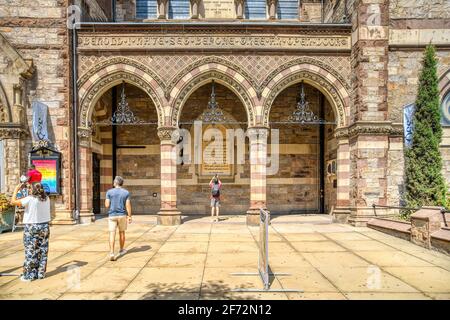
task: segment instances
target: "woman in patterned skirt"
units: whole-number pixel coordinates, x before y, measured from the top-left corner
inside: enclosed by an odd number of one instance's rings
[[[50,210],[50,201],[41,183],[33,183],[31,195],[21,199],[15,199],[21,185],[18,185],[15,189],[11,201],[12,205],[23,206],[25,210],[23,221],[24,225],[24,234],[23,238],[25,251],[25,260],[23,268],[23,274],[21,278],[22,281],[31,281],[37,279],[43,279],[46,273],[49,238],[50,233],[49,224],[51,219]]]

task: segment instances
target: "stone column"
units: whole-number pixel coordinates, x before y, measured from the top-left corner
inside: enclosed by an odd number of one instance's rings
[[[235,0],[236,15],[236,19],[243,19],[244,17],[244,6],[245,0]]]
[[[337,150],[336,171],[337,185],[336,202],[336,206],[332,213],[334,221],[340,223],[347,223],[350,213],[350,166],[350,152],[348,135],[344,132],[336,132],[337,145],[338,144]]]
[[[267,154],[267,146],[268,128],[262,127],[253,127],[248,129],[248,134],[250,142],[250,207],[247,213],[247,225],[259,225],[259,220],[260,209],[266,209],[266,176]]]
[[[199,9],[200,1],[202,0],[190,0],[191,8],[191,19],[198,19],[199,17]]]
[[[352,73],[353,105],[351,113],[349,129],[350,165],[350,184],[351,214],[349,221],[352,225],[363,226],[374,215],[373,204],[387,205],[387,174],[389,143],[389,137],[393,131],[392,123],[388,121],[387,90],[388,37],[389,11],[388,0],[366,0],[354,2],[352,34]],[[382,214],[386,211],[380,208],[376,212]]]
[[[158,19],[167,19],[167,12],[168,4],[168,0],[159,0],[157,1],[158,5]]]
[[[78,152],[79,154],[79,191],[80,203],[79,222],[83,224],[86,223],[90,223],[95,221],[93,210],[93,202],[92,193],[93,189],[92,172],[92,161],[91,138],[91,134],[90,129],[79,128],[78,132],[79,138]]]
[[[267,2],[268,8],[268,12],[269,18],[270,20],[274,20],[276,19],[277,5],[277,0],[268,0]]]
[[[160,143],[161,163],[160,162],[161,170],[161,208],[158,214],[157,223],[160,225],[177,225],[181,224],[181,212],[177,210],[177,188],[176,183],[177,179],[176,168],[176,144],[178,132],[177,128],[173,127],[162,127],[158,129],[158,135],[161,141]]]

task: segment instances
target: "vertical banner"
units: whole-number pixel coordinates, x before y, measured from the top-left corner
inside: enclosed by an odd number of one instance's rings
[[[37,101],[32,101],[32,110],[33,114],[32,123],[33,131],[32,129],[33,141],[39,141],[43,140],[48,141],[47,119],[48,109],[47,105]]]
[[[410,104],[406,106],[405,106],[403,110],[403,114],[404,134],[404,143],[407,148],[411,147],[412,143],[414,128],[413,118],[414,114],[415,106],[414,104]]]

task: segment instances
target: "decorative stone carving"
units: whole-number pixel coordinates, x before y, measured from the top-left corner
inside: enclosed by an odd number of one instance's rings
[[[17,126],[0,126],[0,139],[24,139],[28,137],[29,135],[27,131],[21,127]]]
[[[84,127],[78,127],[78,142],[80,146],[86,147],[90,147],[90,143],[91,139],[92,131],[90,128]]]
[[[245,0],[235,0],[236,14],[236,19],[243,19],[244,17],[244,6]]]
[[[269,129],[265,127],[249,127],[247,133],[250,139],[250,142],[266,142],[268,137],[269,131]]]
[[[267,0],[268,9],[269,19],[271,20],[275,20],[276,18],[276,16],[277,0]]]
[[[254,108],[251,99],[248,95],[248,90],[241,85],[241,84],[231,77],[226,74],[213,70],[215,71],[209,71],[198,76],[188,82],[188,84],[183,87],[178,95],[173,99],[174,103],[172,106],[172,113],[171,117],[172,125],[176,127],[178,122],[181,107],[184,103],[186,98],[198,84],[205,81],[210,79],[219,80],[218,82],[223,82],[230,86],[233,90],[238,96],[241,100],[247,112],[248,122],[253,125],[254,121],[254,114],[253,110]]]
[[[131,83],[146,92],[151,98],[156,107],[158,116],[158,124],[163,126],[163,109],[157,95],[154,91],[150,84],[138,76],[134,74],[123,72],[116,72],[99,80],[89,88],[89,91],[85,93],[83,97],[81,97],[80,124],[81,127],[87,127],[94,108],[94,101],[97,97],[98,93],[102,91],[106,87],[110,86],[114,82],[123,81]]]
[[[172,78],[167,86],[165,94],[167,99],[170,97],[170,93],[176,85],[184,76],[200,66],[205,65],[211,63],[215,63],[223,65],[237,72],[255,88],[259,87],[258,86],[257,81],[245,70],[241,67],[234,63],[226,59],[216,56],[212,56],[200,59],[189,65],[182,70]]]
[[[165,90],[166,86],[165,82],[160,78],[156,72],[149,67],[136,60],[127,57],[119,56],[120,57],[115,57],[98,62],[93,67],[88,70],[79,78],[77,82],[78,88],[82,87],[86,81],[101,70],[106,68],[112,65],[123,64],[127,65],[132,66],[149,75],[154,79],[163,90]]]
[[[179,137],[179,130],[175,127],[160,127],[157,132],[159,139],[160,137],[161,142],[169,142],[173,144],[174,144],[178,141]]]
[[[255,35],[242,33],[234,34],[230,33],[224,34],[199,34],[187,32],[186,34],[152,34],[106,35],[102,33],[79,34],[78,47],[80,52],[94,50],[99,51],[142,50],[230,50],[234,51],[241,50],[252,50],[256,49],[265,50],[288,50],[303,51],[318,50],[335,52],[340,50],[345,51],[351,50],[351,45],[350,36],[346,35],[339,35],[321,34],[317,35],[293,34],[288,35],[282,34],[269,34]]]
[[[168,1],[170,0],[157,0],[158,6],[158,19],[167,19],[167,15]]]
[[[4,123],[9,122],[7,111],[5,107],[1,101],[0,102],[0,123]]]
[[[399,136],[403,136],[403,128],[402,124],[398,124],[389,122],[357,122],[346,128],[340,128],[336,129],[335,136],[337,139],[342,138],[352,137],[360,135],[378,135]]]
[[[199,7],[201,0],[190,0],[191,8],[191,19],[198,19],[199,17]]]
[[[339,80],[341,84],[350,90],[351,86],[349,79],[346,80],[341,74],[340,72],[336,71],[334,67],[328,63],[322,60],[311,57],[305,56],[295,59],[291,60],[288,62],[281,65],[271,72],[258,87],[258,91],[262,91],[272,81],[274,77],[281,73],[284,70],[288,69],[293,66],[297,65],[306,64],[314,65],[319,67],[325,70],[330,73]]]
[[[324,78],[322,76],[303,70],[286,77],[271,88],[269,95],[266,99],[264,103],[263,110],[264,120],[263,122],[265,126],[269,126],[269,118],[270,110],[274,100],[279,94],[282,90],[289,86],[299,82],[302,80],[307,79],[315,83],[320,87],[325,89],[330,96],[334,105],[334,109],[336,113],[336,122],[338,127],[345,127],[345,115],[344,104],[339,94],[335,88],[334,85]]]

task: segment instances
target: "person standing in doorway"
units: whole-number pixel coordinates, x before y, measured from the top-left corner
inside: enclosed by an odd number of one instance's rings
[[[42,180],[42,174],[36,168],[34,164],[31,164],[28,169],[27,175],[28,177],[28,183],[31,184],[38,182],[40,183]]]
[[[214,223],[214,221],[218,222],[219,220],[220,195],[220,191],[222,184],[217,174],[211,179],[209,185],[211,189],[211,214],[212,220]]]
[[[41,183],[37,182],[31,185],[31,194],[21,199],[17,199],[17,195],[23,183],[16,186],[12,196],[11,203],[14,205],[24,207],[25,211],[23,219],[24,229],[23,239],[25,252],[25,261],[23,267],[23,273],[21,280],[27,282],[38,279],[44,279],[47,266],[50,230],[49,223],[51,219],[50,208],[50,200]]]
[[[129,191],[123,188],[124,179],[117,175],[114,180],[114,187],[106,192],[105,207],[109,209],[108,225],[110,234],[109,238],[110,252],[109,257],[111,261],[113,261],[120,256],[124,255],[127,251],[124,249],[125,241],[125,232],[127,228],[127,223],[132,223],[132,211]],[[120,250],[117,258],[114,253],[116,229],[119,228],[119,234]]]

